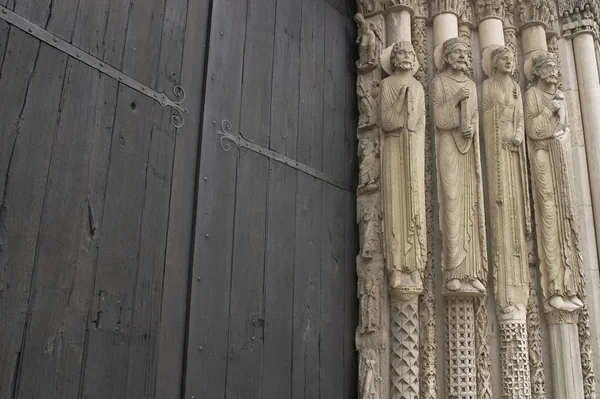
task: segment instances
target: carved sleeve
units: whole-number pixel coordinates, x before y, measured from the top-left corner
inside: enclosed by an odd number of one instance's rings
[[[433,82],[432,87],[432,94],[434,109],[434,122],[436,127],[441,130],[447,130],[454,129],[459,127],[460,120],[458,107],[450,101],[445,98],[443,83],[439,77],[436,77]]]
[[[552,115],[546,107],[540,109],[535,93],[530,90],[527,94],[525,104],[526,126],[526,133],[529,138],[533,140],[545,140],[552,136],[553,123],[552,122]]]
[[[425,106],[426,108],[425,99],[425,95],[424,90],[421,84],[418,83],[413,86],[415,87],[413,101],[413,107],[415,108],[412,113],[416,114],[414,132],[425,132],[426,117]]]
[[[401,112],[403,105],[394,95],[393,91],[387,82],[384,80],[381,86],[380,102],[381,116],[381,126],[383,130],[389,132],[402,128]]]

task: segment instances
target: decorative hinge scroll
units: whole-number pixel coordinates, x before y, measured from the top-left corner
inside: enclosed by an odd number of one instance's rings
[[[340,181],[325,173],[279,153],[253,143],[245,139],[241,133],[231,134],[232,124],[228,119],[221,122],[221,129],[217,133],[220,138],[220,147],[226,152],[231,151],[231,141],[239,148],[243,147],[297,170],[309,175],[317,179],[332,185],[346,191],[354,192],[354,188]]]
[[[121,83],[153,99],[164,107],[171,107],[176,113],[171,116],[171,121],[174,127],[179,128],[183,127],[184,123],[184,116],[189,111],[181,105],[185,98],[185,90],[180,86],[176,84],[173,88],[173,93],[177,100],[172,100],[164,93],[158,92],[147,86],[139,82],[101,60],[87,53],[56,36],[3,6],[0,6],[0,19],[1,19],[56,49],[119,81]]]

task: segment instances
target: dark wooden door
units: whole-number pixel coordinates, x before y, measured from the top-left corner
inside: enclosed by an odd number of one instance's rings
[[[35,29],[21,29],[0,19],[0,194],[0,399],[29,398],[156,398],[181,397],[187,302],[187,286],[192,234],[201,94],[203,90],[204,51],[210,2],[206,1],[169,0],[0,0],[3,17],[11,12],[98,59],[93,67],[54,47],[58,40],[45,44],[34,35]],[[181,84],[188,92],[186,125],[177,132],[171,123],[171,110],[98,69],[101,60],[150,88],[170,94],[174,85]]]
[[[338,2],[319,0],[222,0],[213,3],[203,117],[191,290],[185,386],[185,398],[355,398],[357,365],[354,348],[354,332],[357,322],[355,259],[357,252],[354,190],[343,190],[264,155],[267,148],[352,186],[355,174],[355,128],[356,124],[355,77],[353,70],[355,28],[352,21],[352,1]],[[239,135],[259,147],[237,148],[218,134],[227,128],[230,121],[232,135]]]

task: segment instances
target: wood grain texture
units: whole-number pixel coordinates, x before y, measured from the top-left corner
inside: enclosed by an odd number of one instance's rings
[[[208,62],[206,75],[207,79],[200,156],[193,265],[191,286],[185,397],[205,398],[225,396],[227,374],[230,302],[233,231],[236,197],[237,150],[233,147],[229,153],[222,150],[217,132],[223,119],[230,119],[235,133],[239,131],[243,58],[246,23],[246,2],[228,1],[213,2]]]

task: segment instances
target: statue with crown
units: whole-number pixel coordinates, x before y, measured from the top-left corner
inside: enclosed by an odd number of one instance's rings
[[[584,306],[581,299],[582,287],[581,271],[582,259],[579,246],[578,219],[573,190],[574,176],[572,162],[570,136],[567,108],[564,94],[558,89],[559,77],[559,65],[555,55],[541,50],[532,57],[533,62],[526,63],[526,73],[533,86],[526,93],[524,112],[532,181],[536,225],[537,244],[545,311],[561,310],[571,312]]]
[[[433,116],[436,140],[436,152],[440,230],[442,234],[442,267],[444,275],[444,291],[445,295],[478,296],[486,293],[487,255],[479,139],[479,117],[476,85],[468,76],[470,47],[467,41],[461,38],[453,38],[446,41],[436,49],[435,58],[438,73],[432,82]]]
[[[397,292],[405,294],[419,294],[422,290],[422,275],[426,260],[425,179],[425,129],[426,125],[425,106],[425,96],[423,86],[413,76],[419,67],[415,52],[411,43],[407,41],[400,41],[384,50],[381,57],[382,65],[389,76],[382,81],[380,99],[380,121],[384,136],[382,147],[382,167],[386,256],[390,286]]]

